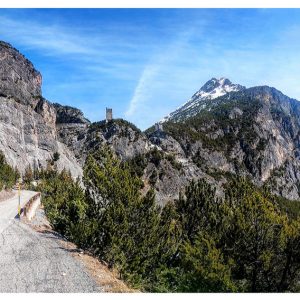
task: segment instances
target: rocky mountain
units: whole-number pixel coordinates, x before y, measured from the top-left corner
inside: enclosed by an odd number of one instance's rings
[[[231,92],[240,91],[245,89],[245,87],[238,84],[233,84],[229,79],[223,78],[218,79],[212,78],[201,87],[199,91],[198,91],[184,104],[164,118],[161,122],[171,121],[175,122],[182,121],[186,119],[194,116],[198,114],[201,110],[205,109],[205,105],[204,100],[211,100],[219,97]]]
[[[83,149],[90,149],[99,147],[104,144],[110,145],[119,156],[133,165],[139,175],[144,181],[144,193],[151,187],[155,189],[157,200],[161,204],[178,197],[179,192],[192,180],[205,178],[216,186],[218,195],[222,195],[223,185],[233,176],[240,176],[247,177],[257,185],[268,187],[275,194],[293,200],[298,200],[300,192],[300,102],[284,95],[274,88],[266,86],[255,87],[247,89],[239,85],[235,85],[237,90],[231,92],[229,88],[223,96],[215,97],[211,96],[200,100],[204,107],[197,114],[183,120],[167,121],[163,123],[163,130],[156,130],[153,126],[144,133],[139,131],[135,126],[125,121],[117,120],[110,122],[102,122],[90,125],[88,135],[86,135]],[[205,88],[209,92],[209,83]],[[225,83],[230,80],[221,80]]]
[[[273,87],[261,86],[227,93],[220,97],[201,100],[203,107],[195,116],[176,122],[169,121],[164,123],[164,129],[166,136],[170,136],[178,142],[177,148],[181,149],[174,154],[178,159],[182,156],[190,162],[189,166],[195,166],[205,174],[206,178],[213,178],[219,186],[230,176],[240,176],[249,177],[256,185],[269,187],[273,193],[289,199],[298,200],[300,191],[300,162],[299,158],[300,110],[300,102],[284,95]],[[194,179],[194,175],[190,176],[184,175]]]
[[[1,76],[0,85],[0,149],[5,155],[7,160],[12,166],[17,167],[22,173],[29,165],[32,167],[45,167],[48,160],[51,160],[54,153],[59,152],[60,158],[57,164],[59,170],[67,166],[74,176],[80,176],[82,173],[81,167],[78,163],[73,154],[64,143],[58,142],[56,125],[57,117],[56,108],[48,101],[42,97],[41,92],[42,76],[27,59],[9,44],[0,41],[0,72]]]
[[[235,84],[224,78],[210,80],[181,107],[163,120],[163,130],[152,127],[145,132],[141,132],[136,126],[124,120],[118,119],[93,123],[86,119],[80,110],[48,101],[41,94],[42,76],[27,59],[9,44],[0,41],[0,147],[9,163],[23,172],[28,165],[32,167],[45,167],[57,151],[61,158],[56,162],[58,169],[67,168],[74,177],[82,177],[82,171],[87,155],[107,144],[121,160],[127,163],[143,182],[143,194],[151,188],[155,189],[157,201],[162,205],[178,196],[179,192],[192,180],[205,178],[216,186],[218,195],[222,195],[224,183],[233,176],[246,176],[257,185],[268,187],[273,193],[292,200],[298,200],[300,192],[300,102],[284,95],[274,88],[266,86],[248,88]]]

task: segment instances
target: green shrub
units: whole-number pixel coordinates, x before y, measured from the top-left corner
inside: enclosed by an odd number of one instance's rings
[[[9,189],[13,187],[16,183],[20,175],[17,169],[13,169],[10,165],[7,164],[4,154],[0,151],[0,190],[5,189]]]

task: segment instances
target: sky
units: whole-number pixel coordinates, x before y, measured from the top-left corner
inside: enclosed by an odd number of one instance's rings
[[[43,78],[42,91],[45,98],[53,102],[76,107],[82,110],[86,117],[93,122],[103,120],[105,116],[105,107],[113,108],[114,118],[123,118],[133,123],[143,130],[148,128],[188,100],[207,81],[213,77],[224,77],[247,87],[262,85],[273,86],[292,98],[300,99],[300,9],[0,9],[0,39],[11,44],[27,57],[42,74]]]

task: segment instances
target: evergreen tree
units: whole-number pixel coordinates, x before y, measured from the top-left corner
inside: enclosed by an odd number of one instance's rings
[[[60,174],[55,171],[46,171],[42,174],[44,178],[38,188],[43,194],[43,202],[45,210],[49,220],[55,229],[72,240],[80,244],[83,243],[84,237],[79,236],[84,232],[79,230],[85,221],[87,205],[85,201],[85,196],[83,191],[78,182],[74,182],[64,169]]]
[[[59,160],[60,156],[61,155],[57,152],[54,152],[53,157],[53,162],[55,162]]]
[[[278,207],[268,199],[256,188],[251,184],[244,180],[239,180],[234,182],[227,188],[226,195],[226,201],[223,206],[224,210],[222,235],[220,246],[222,247],[224,255],[229,259],[233,260],[235,264],[232,270],[233,275],[241,290],[254,292],[267,291],[284,291],[284,286],[283,281],[287,282],[284,274],[288,258],[287,257],[290,248],[288,242],[293,243],[295,237],[291,233],[290,223],[286,214],[281,213]],[[293,281],[291,277],[296,276],[295,278],[299,276],[299,271],[290,277],[290,284]]]
[[[84,179],[86,187],[86,193],[91,210],[90,216],[97,219],[98,226],[94,243],[94,250],[100,257],[108,262],[110,266],[118,269],[121,277],[125,278],[137,287],[142,287],[145,283],[149,274],[152,273],[155,268],[154,262],[157,258],[158,250],[160,244],[158,232],[160,223],[160,216],[159,209],[156,205],[153,191],[148,192],[148,194],[143,197],[140,193],[139,179],[131,172],[129,168],[114,157],[108,148],[104,148],[88,158],[84,173]]]
[[[185,242],[182,248],[182,252],[181,267],[183,270],[179,283],[179,290],[183,292],[228,292],[237,290],[231,276],[231,264],[226,263],[223,257],[221,249],[218,249],[216,243],[213,238],[206,233],[199,233],[196,237],[193,244]]]
[[[0,151],[0,191],[3,189],[9,189],[13,187],[20,175],[17,169],[12,168],[9,164],[7,164],[4,154]]]
[[[192,243],[193,243],[199,231],[204,230],[208,230],[208,227],[213,227],[217,219],[216,218],[215,211],[218,205],[219,200],[215,197],[215,189],[210,186],[205,180],[202,179],[196,183],[197,182],[192,182],[186,189],[184,194],[181,193],[178,201],[175,201],[177,211],[180,224],[181,224],[182,228],[183,239]],[[213,234],[213,229],[211,233]]]

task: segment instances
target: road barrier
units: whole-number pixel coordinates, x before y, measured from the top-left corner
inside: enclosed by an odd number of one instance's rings
[[[32,197],[30,199],[26,204],[23,209],[22,215],[28,220],[30,221],[34,216],[41,202],[41,193],[38,192]]]

